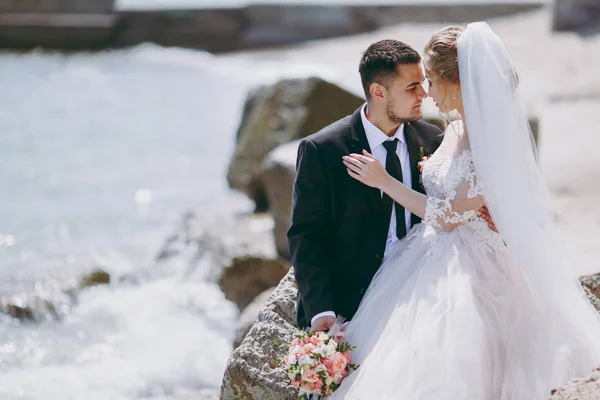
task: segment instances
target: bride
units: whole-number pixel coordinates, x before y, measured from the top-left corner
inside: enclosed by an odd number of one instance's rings
[[[600,363],[600,318],[587,299],[573,271],[564,261],[550,205],[549,194],[538,169],[529,126],[518,96],[518,80],[503,44],[486,23],[474,23],[465,28],[449,27],[435,34],[425,49],[424,63],[432,97],[443,112],[458,111],[462,118],[448,126],[441,146],[425,164],[422,177],[428,195],[417,193],[389,176],[383,167],[367,152],[344,157],[344,162],[351,176],[365,184],[382,190],[423,220],[405,239],[397,243],[374,278],[346,333],[346,340],[357,347],[353,354],[354,361],[361,365],[329,399],[472,400],[530,400],[547,398],[553,388],[590,371]],[[493,232],[477,212],[485,202],[498,230]]]

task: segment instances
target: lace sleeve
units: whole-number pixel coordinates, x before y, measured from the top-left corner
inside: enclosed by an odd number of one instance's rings
[[[450,192],[448,197],[441,199],[432,197],[428,197],[426,206],[424,223],[433,227],[451,231],[461,224],[477,216],[477,210],[483,206],[484,202],[482,195],[483,193],[481,188],[477,181],[475,173],[471,164],[457,189]]]

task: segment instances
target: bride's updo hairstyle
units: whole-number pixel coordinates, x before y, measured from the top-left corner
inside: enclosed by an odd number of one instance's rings
[[[457,49],[457,40],[465,29],[459,26],[449,26],[434,34],[425,47],[423,60],[427,78],[434,80],[442,80],[452,83],[459,83],[459,71]]]
[[[424,52],[423,62],[426,74],[429,79],[436,80],[442,79],[447,82],[459,84],[460,82],[459,76],[458,53],[458,39],[465,28],[458,26],[449,26],[434,34],[426,45]],[[520,82],[519,75],[513,65],[514,78],[517,86]]]

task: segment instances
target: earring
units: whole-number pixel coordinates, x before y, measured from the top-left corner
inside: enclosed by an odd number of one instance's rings
[[[458,89],[454,88],[453,93],[453,99],[456,100],[457,98],[457,90]]]

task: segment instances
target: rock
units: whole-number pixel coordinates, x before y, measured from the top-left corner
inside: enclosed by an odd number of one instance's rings
[[[291,205],[293,186],[296,172],[295,169],[299,141],[295,141],[281,146],[268,154],[263,167],[264,172],[261,177],[268,201],[269,207],[269,211],[273,217],[275,222],[273,234],[277,253],[282,257],[290,259],[287,234],[291,221]]]
[[[70,309],[75,300],[68,295],[66,292],[54,294],[49,298],[41,297],[37,294],[14,296],[10,299],[0,299],[0,312],[8,315],[22,322],[32,322],[55,321],[59,321]]]
[[[283,343],[290,343],[298,331],[295,326],[295,306],[297,291],[294,283],[293,270],[291,269],[275,290],[264,307],[259,313],[257,321],[241,344],[232,354],[228,362],[222,383],[220,396],[221,400],[259,399],[264,400],[297,400],[299,396],[298,392],[289,385],[289,380],[283,369],[279,366],[278,359],[284,356],[287,349]]]
[[[554,0],[553,27],[553,31],[574,31],[583,34],[599,33],[600,29],[600,3],[596,0]]]
[[[558,389],[552,391],[550,400],[596,400],[600,398],[600,368],[598,368],[590,374],[581,378],[579,378],[569,383]]]
[[[588,288],[592,294],[593,294],[598,298],[600,299],[600,273],[592,275],[580,277],[580,281],[583,286]]]
[[[221,289],[227,299],[233,302],[238,306],[240,310],[244,310],[253,300],[254,298],[267,289],[277,285],[289,270],[290,266],[289,261],[277,258],[275,259],[267,259],[258,257],[246,256],[241,257],[234,257],[230,265],[226,266],[218,282]]]
[[[95,286],[105,284],[110,284],[110,276],[108,272],[98,269],[83,277],[80,282],[80,287],[83,288]]]
[[[600,298],[596,296],[586,287],[584,287],[584,292],[585,290],[586,295],[591,303],[596,309],[599,313],[600,311]]]
[[[236,133],[236,143],[239,143],[241,139],[243,134],[249,131],[247,127],[253,112],[256,108],[259,101],[266,96],[271,86],[265,85],[259,86],[252,89],[247,94],[242,114],[242,117]]]
[[[351,113],[363,103],[364,99],[319,78],[298,79],[284,80],[258,91],[259,96],[250,96],[245,111],[244,125],[239,128],[237,145],[228,170],[227,177],[230,187],[243,192],[255,201],[257,211],[268,210],[268,202],[260,176],[263,171],[263,163],[268,153],[281,145],[304,137]]]
[[[33,280],[33,292],[25,291],[0,299],[0,311],[22,322],[60,321],[76,305],[79,292],[84,289],[94,286],[110,283],[110,274],[102,269],[96,269],[79,279],[72,277],[61,277],[61,279]]]
[[[580,281],[585,291],[588,298],[594,307],[600,312],[600,273],[597,274],[580,277]]]
[[[27,305],[6,304],[2,306],[2,311],[12,317],[17,319],[21,321],[35,321],[36,319],[34,311],[31,307]]]
[[[240,345],[255,322],[260,311],[271,296],[276,288],[274,287],[265,291],[256,297],[244,310],[240,315],[237,322],[234,342],[232,347],[236,348]]]

